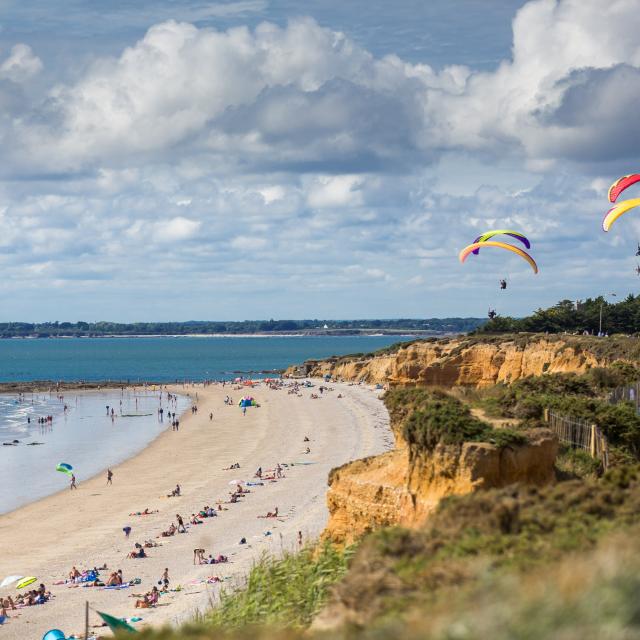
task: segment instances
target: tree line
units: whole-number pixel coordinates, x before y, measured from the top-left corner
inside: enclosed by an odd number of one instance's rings
[[[451,332],[469,332],[480,326],[486,320],[479,318],[431,318],[433,319],[349,320],[273,320],[162,322],[117,323],[113,322],[46,322],[42,323],[12,322],[0,323],[0,338],[29,337],[82,337],[154,335],[182,335],[197,334],[212,335],[295,333],[350,333],[416,331]]]
[[[538,332],[561,333],[561,332],[598,334],[601,328],[602,333],[612,333],[635,334],[640,332],[640,296],[630,295],[624,299],[616,302],[607,300],[602,296],[575,301],[563,300],[548,309],[539,309],[527,317],[519,318],[496,316],[477,330],[482,333],[525,332]]]

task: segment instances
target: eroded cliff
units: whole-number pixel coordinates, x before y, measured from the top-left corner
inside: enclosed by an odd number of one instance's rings
[[[450,495],[461,495],[484,489],[503,487],[517,482],[541,486],[555,481],[554,464],[558,447],[556,436],[544,428],[520,432],[513,443],[476,441],[452,443],[445,438],[430,449],[407,443],[403,426],[411,417],[413,411],[391,410],[392,424],[396,438],[396,449],[385,454],[353,462],[333,470],[330,475],[327,501],[331,516],[324,536],[338,543],[349,543],[368,531],[389,525],[420,526],[443,498]]]
[[[319,377],[328,375],[336,379],[394,385],[409,385],[466,386],[483,387],[502,382],[509,383],[524,377],[553,373],[583,373],[592,367],[606,366],[616,359],[624,359],[625,345],[610,339],[589,339],[570,336],[517,336],[503,339],[481,339],[469,337],[419,341],[398,348],[393,352],[349,357],[335,357],[320,361],[307,361],[303,366],[290,368],[286,374]]]

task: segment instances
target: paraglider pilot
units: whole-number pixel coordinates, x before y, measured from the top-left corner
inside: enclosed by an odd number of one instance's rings
[[[636,257],[640,256],[640,243],[638,243],[637,248],[636,254],[635,255]]]
[[[505,279],[501,279],[500,282],[500,288],[501,290],[505,290],[507,287],[507,282]]]
[[[495,310],[491,309],[489,309],[488,314],[489,319],[493,319],[495,318],[497,314]]]

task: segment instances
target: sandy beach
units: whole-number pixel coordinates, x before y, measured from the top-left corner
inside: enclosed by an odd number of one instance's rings
[[[248,408],[245,417],[237,406],[225,406],[223,399],[228,393],[237,401],[244,392],[220,387],[199,385],[173,388],[173,392],[190,395],[198,407],[197,415],[187,411],[181,419],[179,431],[166,430],[141,453],[114,468],[113,486],[107,486],[105,473],[80,484],[77,491],[64,491],[0,517],[0,578],[14,574],[36,576],[55,595],[48,603],[8,612],[10,617],[1,628],[4,639],[38,639],[50,628],[59,628],[69,634],[83,631],[85,600],[94,608],[121,617],[141,616],[144,620],[135,627],[181,622],[206,607],[222,586],[229,588],[241,582],[255,560],[262,552],[296,548],[299,530],[306,541],[317,537],[327,521],[325,495],[329,470],[348,461],[387,450],[393,444],[386,411],[373,389],[332,383],[333,391],[311,400],[318,387],[301,390],[302,397],[261,385],[250,391],[261,406]],[[186,522],[204,506],[228,500],[233,480],[253,481],[256,468],[273,469],[277,463],[286,464],[283,478],[256,486],[236,504],[223,504],[228,509],[170,538],[157,538],[180,513]],[[127,589],[113,590],[54,583],[65,579],[73,566],[82,569],[108,565],[101,575],[105,580],[113,570],[122,569],[125,582],[139,577],[141,583]],[[134,594],[146,593],[157,583],[166,567],[169,571],[171,589],[182,588],[162,595],[157,608],[136,610]],[[213,565],[193,565],[193,549],[204,548],[206,554],[229,556],[229,563]],[[148,549],[147,559],[127,559],[128,552],[149,538],[162,545]],[[180,498],[166,497],[178,482],[183,490]],[[0,588],[0,596],[15,595],[15,587]],[[277,507],[280,518],[259,518]],[[146,509],[159,512],[146,516],[128,515]],[[101,624],[98,615],[91,611],[90,625]],[[223,583],[207,584],[207,577],[220,577]],[[128,540],[122,531],[125,526],[133,527]],[[222,470],[238,461],[240,470]],[[238,544],[244,536],[248,544]],[[307,444],[312,452],[304,454]]]

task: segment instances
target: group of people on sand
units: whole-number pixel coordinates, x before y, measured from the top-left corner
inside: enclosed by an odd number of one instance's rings
[[[52,598],[52,594],[48,591],[42,582],[37,589],[30,590],[26,592],[18,594],[15,598],[9,595],[4,598],[0,597],[0,616],[9,617],[7,610],[16,610],[24,607],[44,604]]]
[[[236,481],[236,486],[229,494],[228,500],[217,500],[213,505],[207,504],[191,515],[186,525],[185,519],[178,513],[167,529],[161,532],[157,537],[170,537],[178,533],[187,533],[187,527],[202,525],[205,518],[217,517],[220,512],[228,509],[222,505],[237,503],[252,491],[243,485],[261,485],[265,481],[276,481],[284,477],[284,468],[288,466],[277,463],[273,469],[264,470],[260,465],[253,476],[260,482],[244,482]],[[81,571],[74,566],[65,582],[80,583],[91,586],[98,586],[115,588],[140,583],[140,578],[125,583],[121,568],[111,572],[106,580],[100,576],[100,570],[107,570],[106,565],[99,569],[95,568],[89,570]],[[45,603],[51,596],[42,583],[39,588],[20,595],[14,599],[10,597],[0,598],[0,615],[6,615],[6,611],[26,606]],[[156,606],[162,592],[169,590],[169,576],[166,567],[157,585],[145,594],[135,594],[135,608],[148,608]],[[199,547],[193,550],[193,564],[205,564],[209,565],[228,562],[228,557],[221,554],[216,556]],[[141,544],[136,542],[132,551],[126,556],[130,559],[142,559],[148,557],[146,548],[160,546],[154,540],[148,540]],[[279,507],[275,506],[264,515],[256,516],[260,518],[281,518]],[[141,511],[131,512],[130,516],[146,516],[159,512],[148,508]],[[179,483],[166,497],[181,497],[183,493]],[[174,414],[168,410],[165,415],[174,421],[173,427],[177,430],[178,424]],[[239,462],[233,462],[225,470],[238,470],[241,466]],[[113,484],[113,471],[107,469],[107,484]],[[127,539],[131,531],[131,526],[125,526],[123,530]],[[225,399],[225,404],[233,406],[233,399],[229,395]],[[302,545],[302,533],[298,531],[298,543]],[[75,489],[75,477],[71,477],[71,488]],[[195,403],[191,409],[193,414],[198,411]],[[243,537],[239,544],[248,544],[247,539]],[[297,383],[294,387],[294,392],[299,392]],[[176,397],[169,396],[170,404]],[[309,438],[305,436],[305,443],[309,442]],[[307,446],[306,453],[311,452]],[[159,412],[162,419],[163,411]],[[270,531],[264,535],[271,535]]]

